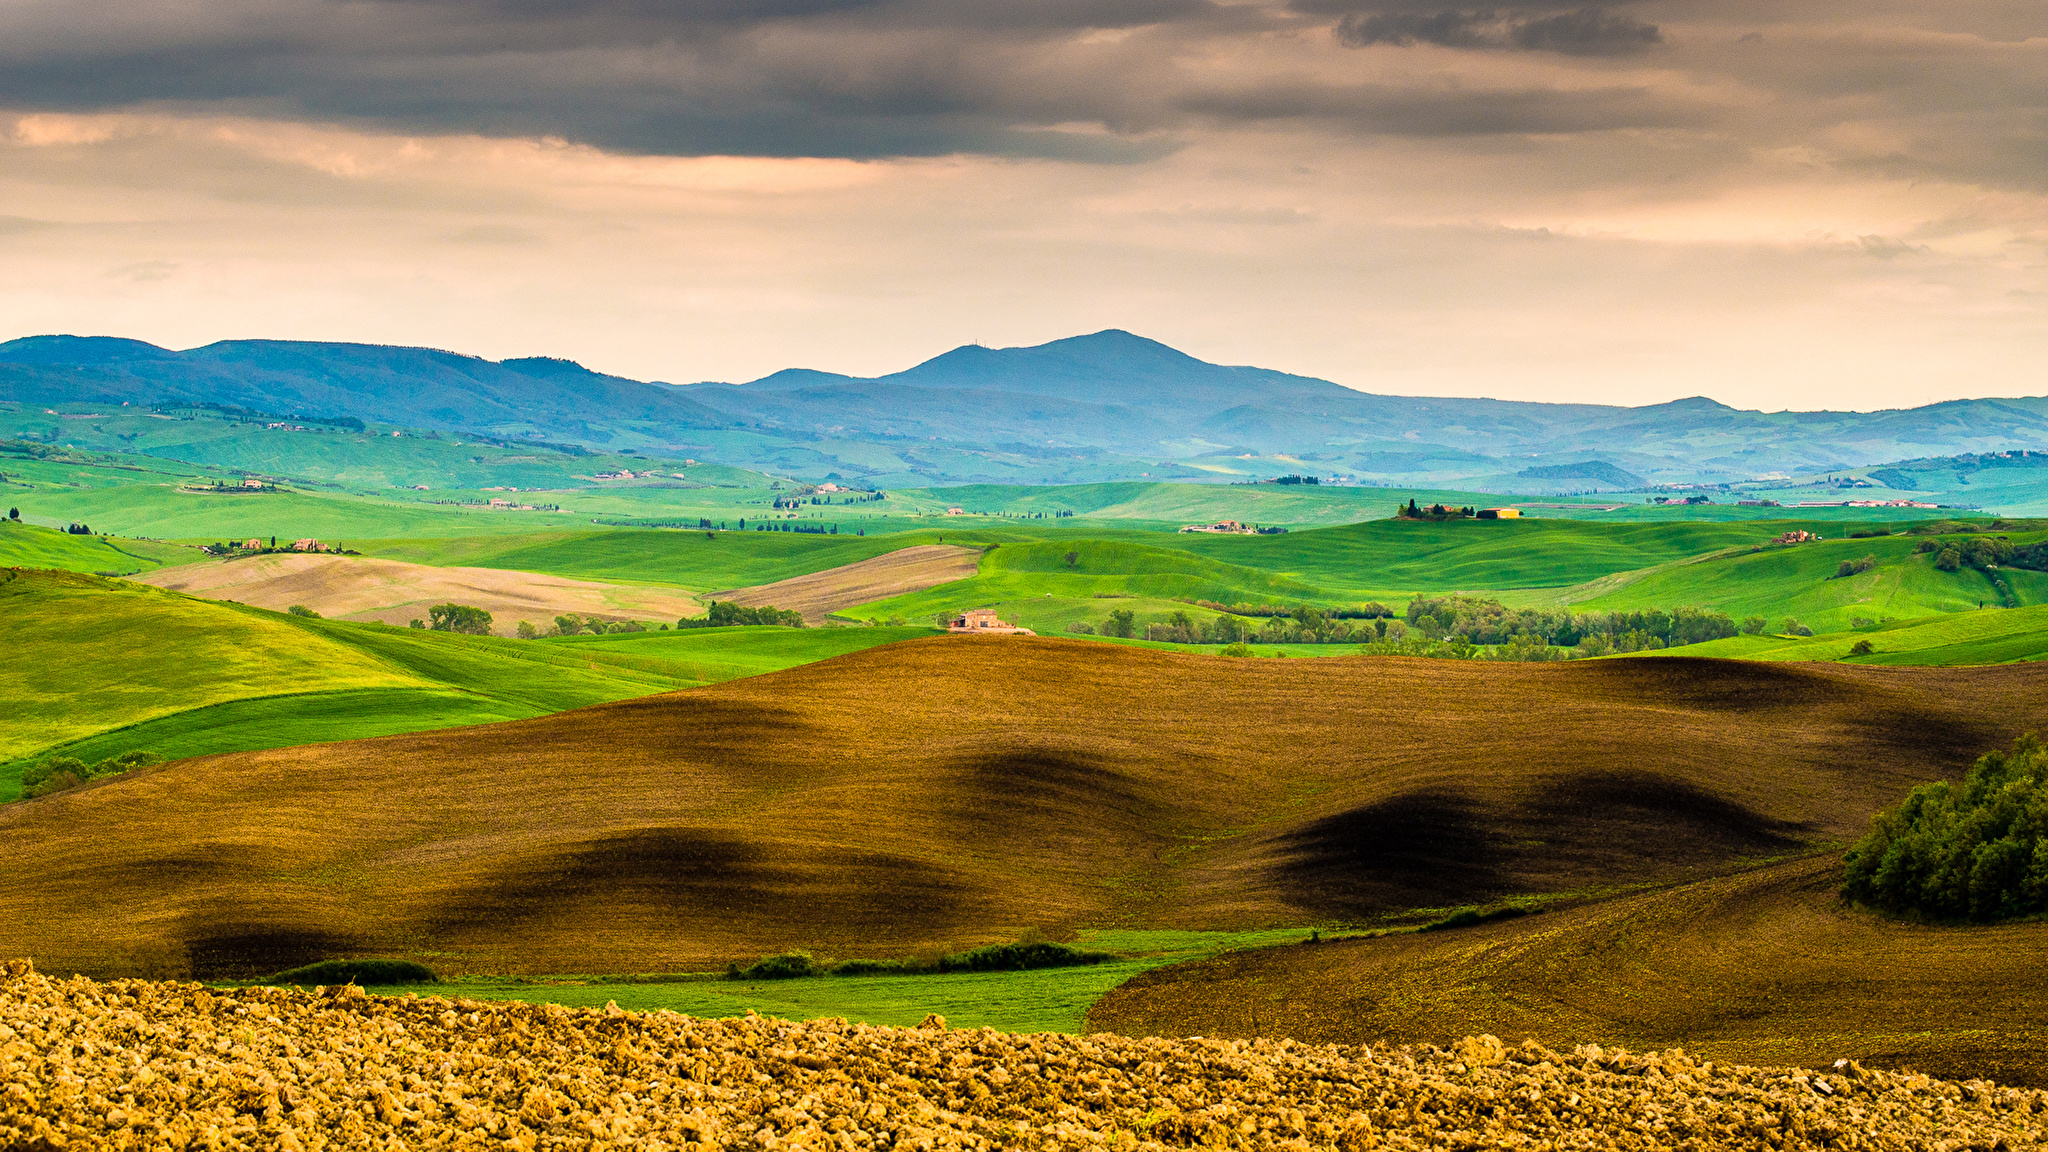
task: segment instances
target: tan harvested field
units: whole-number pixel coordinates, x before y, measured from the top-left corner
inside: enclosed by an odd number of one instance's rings
[[[1691,875],[1860,833],[1870,814],[1918,781],[1950,774],[2048,716],[2048,666],[1910,669],[1665,659],[1522,665],[1406,659],[1232,660],[1048,638],[937,637],[881,647],[777,674],[500,725],[186,760],[0,810],[0,955],[30,955],[51,972],[262,974],[330,955],[415,954],[445,972],[663,972],[699,970],[797,945],[837,956],[894,956],[1087,926],[1238,928],[1361,920],[1394,910]]]
[[[1321,1044],[1442,1043],[1478,1030],[1558,1046],[1595,1042],[1654,1048],[1675,1044],[1718,1061],[1824,1066],[1844,1057],[1879,1066],[2045,1087],[2048,1077],[2048,923],[1952,927],[1905,924],[1844,907],[1836,897],[1840,856],[1830,853],[1675,889],[1465,929],[1245,952],[1141,975],[1095,1004],[1090,1025],[1140,1035],[1288,1036]]]
[[[600,583],[537,573],[478,568],[438,567],[375,558],[319,554],[274,554],[182,566],[138,577],[140,581],[202,598],[234,601],[279,611],[301,604],[327,617],[405,625],[414,618],[425,619],[431,605],[452,601],[492,612],[494,632],[510,636],[521,619],[544,631],[562,613],[665,624],[703,611],[691,594],[675,589]]]
[[[747,607],[768,606],[801,612],[807,623],[821,624],[833,611],[926,589],[974,576],[982,552],[978,549],[941,545],[916,545],[862,561],[759,586],[708,593],[706,599],[732,602]]]
[[[267,1149],[446,1148],[699,1150],[724,1149],[1260,1149],[1413,1152],[1442,1149],[1665,1150],[1840,1150],[2015,1149],[2042,1144],[2044,1093],[1846,1068],[1822,1073],[1705,1063],[1678,1052],[1638,1054],[1587,1047],[1566,1054],[1477,1036],[1447,1050],[1316,1047],[1289,1042],[998,1034],[987,1030],[887,1029],[830,1020],[799,1024],[755,1017],[727,1020],[466,1000],[367,997],[356,988],[213,991],[197,985],[47,979],[19,967],[0,986],[0,1146],[18,1149]]]

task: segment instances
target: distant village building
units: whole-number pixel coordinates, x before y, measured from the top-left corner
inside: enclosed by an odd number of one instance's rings
[[[246,479],[242,482],[242,486],[246,488],[261,488],[263,485],[263,481],[256,479]]]
[[[946,508],[945,514],[950,516],[965,515],[963,508],[955,506]]]
[[[996,635],[1013,635],[1036,636],[1034,631],[1009,624],[1001,620],[994,609],[977,609],[965,612],[954,618],[948,625],[949,633]]]
[[[261,540],[257,538],[251,538],[244,543],[243,548],[250,550],[259,550],[263,548],[263,544]]]
[[[310,538],[305,538],[293,542],[290,546],[290,550],[305,552],[318,552],[331,550],[316,539]]]
[[[1234,520],[1227,520],[1204,525],[1188,525],[1178,530],[1183,533],[1244,534],[1248,535],[1259,534],[1256,528]]]
[[[839,492],[843,490],[836,483],[826,482],[821,484],[817,487],[817,491],[825,493]]]
[[[1822,537],[1814,533],[1804,530],[1793,530],[1774,538],[1772,543],[1784,545],[1820,541]]]
[[[1480,509],[1476,513],[1476,518],[1483,520],[1516,519],[1521,517],[1520,509],[1509,507]]]

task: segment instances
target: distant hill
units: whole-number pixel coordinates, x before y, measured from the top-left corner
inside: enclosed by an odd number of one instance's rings
[[[1502,484],[1558,468],[1582,468],[1595,452],[1613,472],[1548,476],[1550,488],[1576,477],[1607,488],[1676,481],[1724,481],[1906,459],[2048,447],[2048,398],[1961,401],[1875,413],[1741,411],[1700,396],[1641,408],[1380,395],[1269,369],[1208,363],[1141,336],[1114,329],[1024,348],[959,347],[900,372],[869,378],[792,368],[746,383],[659,384],[595,373],[571,361],[541,357],[494,361],[432,349],[262,340],[227,341],[181,352],[111,337],[35,336],[0,344],[0,398],[39,404],[232,404],[281,415],[346,417],[416,428],[672,451],[797,474],[881,478],[896,488],[919,482],[1074,482],[1167,477],[1247,479],[1303,469],[1370,482]]]
[[[1595,488],[1628,489],[1643,487],[1646,483],[1643,478],[1604,461],[1590,460],[1572,464],[1527,468],[1516,473],[1517,477],[1542,481],[1582,481]]]

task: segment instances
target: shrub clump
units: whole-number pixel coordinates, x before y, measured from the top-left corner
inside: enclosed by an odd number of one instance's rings
[[[1847,854],[1842,892],[1850,900],[1891,913],[1946,920],[1997,921],[2048,912],[2048,749],[2032,733],[2020,737],[2009,754],[1994,752],[1979,758],[1959,785],[1939,782],[1916,787],[1902,803],[1875,816],[1870,832]]]
[[[1418,931],[1436,931],[1469,927],[1494,921],[1517,918],[1531,914],[1531,909],[1514,905],[1506,905],[1490,909],[1471,907],[1463,908],[1442,919],[1423,925]]]
[[[437,982],[437,975],[425,965],[411,960],[373,959],[326,960],[280,972],[269,981],[276,985],[313,986],[340,985],[381,986]]]
[[[21,797],[30,799],[73,788],[92,781],[120,774],[129,770],[162,762],[166,758],[153,752],[131,751],[89,765],[75,757],[63,756],[50,757],[23,770]]]
[[[828,970],[819,964],[809,952],[799,949],[762,958],[753,965],[742,968],[736,963],[728,965],[727,978],[737,980],[774,980],[823,975]]]
[[[736,980],[769,980],[831,975],[848,977],[902,975],[922,975],[938,973],[1012,971],[1095,964],[1120,958],[1113,953],[1081,950],[1061,943],[1035,941],[992,945],[963,952],[930,957],[895,960],[851,959],[834,963],[816,960],[810,952],[796,950],[762,958],[752,966],[728,965],[726,978]]]
[[[1114,953],[1081,950],[1058,942],[1039,941],[1026,943],[995,944],[965,952],[945,955],[939,961],[938,970],[942,972],[972,972],[1009,971],[1095,964],[1117,959]]]

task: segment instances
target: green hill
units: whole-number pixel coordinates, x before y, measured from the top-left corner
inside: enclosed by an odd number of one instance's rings
[[[1618,610],[1686,604],[1722,610],[1737,619],[1760,614],[1777,630],[1788,616],[1819,632],[1835,632],[1851,627],[1859,619],[1877,623],[2002,605],[2003,594],[1982,571],[1966,567],[1950,573],[1935,568],[1933,554],[1915,552],[1929,537],[1915,534],[1859,539],[1830,539],[1797,545],[1743,549],[1617,575],[1576,588],[1554,599],[1580,610]],[[1999,572],[2021,605],[2048,603],[2048,574],[2006,567]],[[1838,578],[1840,565],[1870,557],[1876,564],[1868,571]],[[2039,531],[2009,533],[2013,543],[2031,543],[2044,537]],[[1963,537],[1935,536],[1937,542]]]
[[[10,520],[0,520],[0,567],[41,568],[126,576],[200,558],[194,549],[152,541],[108,538],[94,535],[82,536]]]
[[[1648,655],[1708,656],[1765,661],[1842,661],[1867,664],[1941,666],[2014,663],[2048,658],[2048,604],[2012,609],[1990,609],[1956,612],[1806,638],[1772,634],[1736,637]],[[1858,642],[1867,642],[1873,650],[1869,655],[1849,655]]]
[[[0,695],[14,704],[0,737],[0,799],[13,796],[24,763],[57,752],[94,762],[132,749],[173,756],[278,747],[531,717],[602,702],[738,678],[920,634],[925,629],[727,629],[650,634],[638,645],[628,635],[529,642],[296,617],[236,604],[195,599],[137,584],[57,571],[0,570],[0,644],[16,657],[0,668]]]

